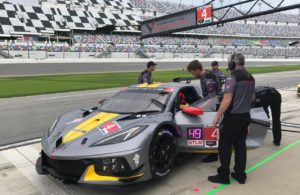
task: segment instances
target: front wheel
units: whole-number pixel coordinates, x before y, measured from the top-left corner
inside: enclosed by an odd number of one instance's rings
[[[153,178],[161,178],[169,174],[174,164],[176,155],[176,140],[174,134],[169,130],[165,128],[161,128],[163,129],[160,129],[155,133],[150,146],[149,156],[149,160],[151,173]]]

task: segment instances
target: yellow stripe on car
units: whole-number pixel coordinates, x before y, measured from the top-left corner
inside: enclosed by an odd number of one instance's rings
[[[66,143],[76,139],[84,135],[88,132],[108,121],[120,115],[118,114],[112,113],[100,112],[100,113],[85,121],[78,125],[64,136],[63,137],[62,143]]]
[[[157,82],[159,83],[150,83],[152,84],[144,83],[137,86],[137,87],[142,88],[154,88],[158,87],[164,83]]]
[[[95,168],[94,165],[90,165],[84,177],[84,181],[119,181],[121,179],[132,179],[141,177],[145,174],[143,173],[141,173],[133,176],[125,177],[108,176],[99,175],[95,172]]]

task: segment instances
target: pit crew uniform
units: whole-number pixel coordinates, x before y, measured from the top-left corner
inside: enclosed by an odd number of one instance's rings
[[[212,72],[215,76],[220,77],[224,77],[224,72],[218,69],[214,70],[212,70]]]
[[[271,87],[261,86],[257,86],[255,89],[256,100],[255,101],[255,107],[263,107],[265,111],[269,118],[269,112],[268,107],[272,108],[271,109],[272,115],[272,126],[273,136],[274,140],[273,143],[278,146],[280,145],[281,137],[281,123],[280,119],[281,111],[281,104],[282,98],[281,100],[281,95],[275,88]]]
[[[221,92],[221,85],[220,81],[212,72],[208,71],[206,71],[202,77],[201,75],[200,81],[202,93],[203,97],[207,96],[207,95],[215,93],[218,94]]]
[[[210,71],[207,71],[201,78],[200,80],[202,92],[203,97],[204,97],[210,94],[217,93],[215,94],[220,94],[221,92],[221,84],[219,78],[214,74]],[[206,156],[206,157],[202,159],[202,162],[208,163],[209,162],[217,161],[218,159],[218,154],[214,153],[211,153]]]
[[[235,151],[235,162],[234,171],[236,172],[231,175],[240,182],[244,183],[246,179],[246,174],[245,172],[247,155],[246,146],[246,140],[248,131],[248,127],[250,123],[250,117],[251,101],[253,96],[255,92],[255,80],[251,74],[246,71],[244,67],[237,67],[225,81],[225,89],[224,93],[233,93],[233,98],[231,103],[229,107],[225,113],[222,121],[220,125],[220,133],[219,148],[218,148],[221,165],[218,169],[218,177],[223,179],[229,182],[230,164],[231,157],[232,151],[233,147]]]
[[[150,71],[146,70],[144,70],[144,71],[140,73],[138,80],[138,83],[143,84],[143,83],[147,83],[151,84],[153,82],[152,79],[152,73]]]

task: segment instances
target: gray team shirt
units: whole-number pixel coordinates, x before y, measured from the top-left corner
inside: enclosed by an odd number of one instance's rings
[[[140,77],[139,75],[138,83],[150,83],[154,82],[152,80],[152,75],[150,71],[146,70],[145,69],[142,73],[141,71]]]
[[[224,77],[224,72],[218,69],[216,70],[212,70],[212,72],[215,76],[220,77]]]
[[[233,93],[233,99],[231,104],[226,113],[238,114],[243,113],[247,113],[250,111],[251,107],[251,101],[253,96],[255,92],[255,80],[251,74],[247,72],[244,68],[241,68],[236,70],[230,75],[226,78],[225,85],[224,93]]]
[[[217,94],[221,92],[221,84],[219,80],[215,75],[210,72],[206,72],[200,79],[200,81],[202,92],[203,97],[204,97],[210,94],[217,93]]]

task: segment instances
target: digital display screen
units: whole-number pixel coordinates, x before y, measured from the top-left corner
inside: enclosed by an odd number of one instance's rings
[[[201,127],[197,127],[195,128],[188,128],[187,135],[188,140],[203,140],[203,128]]]

